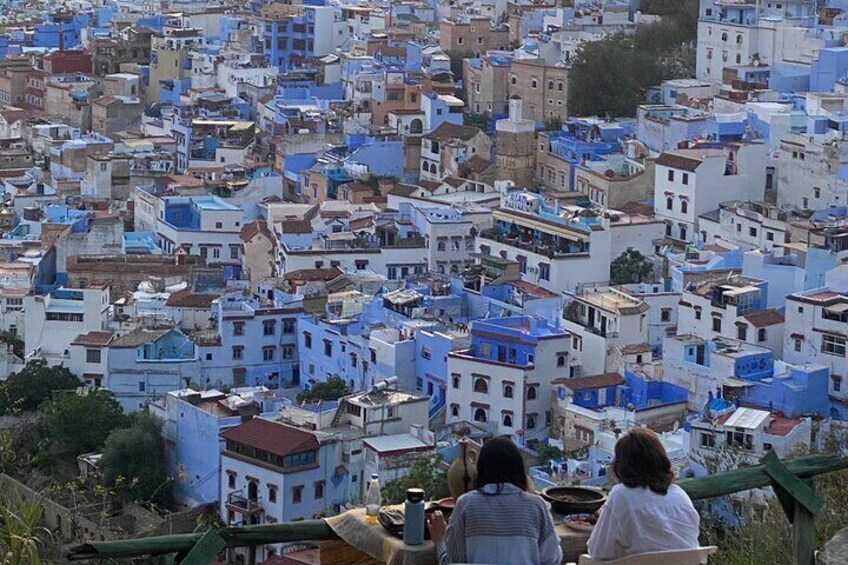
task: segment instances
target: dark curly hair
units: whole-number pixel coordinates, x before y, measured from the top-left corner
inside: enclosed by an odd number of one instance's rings
[[[618,440],[614,450],[614,457],[611,467],[613,473],[621,483],[630,488],[645,487],[658,494],[665,495],[674,479],[671,463],[665,450],[657,435],[651,429],[639,427],[633,429]]]

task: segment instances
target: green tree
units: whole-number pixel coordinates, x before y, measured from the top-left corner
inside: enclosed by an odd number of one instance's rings
[[[40,525],[43,514],[43,506],[37,501],[18,498],[14,502],[0,506],[0,565],[39,565],[44,562],[41,558],[40,550],[52,536],[50,531]]]
[[[28,362],[22,370],[16,373],[12,373],[6,381],[0,384],[0,414],[21,411],[36,411],[44,401],[52,399],[56,391],[74,390],[82,384],[65,366],[49,366],[44,359],[35,359]]]
[[[314,384],[311,389],[302,391],[297,394],[297,403],[309,403],[322,401],[337,400],[343,396],[347,395],[351,392],[342,378],[337,375],[333,375],[325,381]]]
[[[543,465],[547,464],[551,460],[561,458],[565,455],[562,450],[554,445],[542,444],[535,448],[535,450],[540,456],[540,464]]]
[[[77,455],[101,449],[110,433],[116,429],[130,427],[130,418],[124,414],[120,405],[110,391],[98,390],[85,395],[67,395],[45,405],[48,434],[51,440],[64,451]]]
[[[158,504],[167,503],[170,499],[172,480],[167,477],[162,434],[162,423],[155,417],[145,412],[135,417],[131,427],[112,431],[106,439],[101,461],[101,470],[105,487],[112,489],[125,500]]]
[[[652,270],[650,262],[637,250],[629,246],[626,251],[612,262],[610,268],[610,279],[613,284],[626,284],[643,282],[651,273]]]
[[[450,496],[447,480],[447,470],[442,463],[442,459],[439,454],[419,459],[415,462],[405,476],[386,483],[381,490],[384,504],[400,504],[406,499],[406,493],[409,488],[422,488],[425,493],[425,498],[436,500]]]
[[[644,90],[647,86],[658,84],[662,78],[662,69],[658,62],[652,57],[637,52],[633,38],[620,33],[605,37],[599,41],[585,42],[581,45],[572,61],[569,73],[568,106],[570,113],[577,115],[594,115],[631,116],[635,114],[636,107],[644,100]]]

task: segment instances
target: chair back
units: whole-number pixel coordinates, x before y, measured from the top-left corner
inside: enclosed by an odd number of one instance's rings
[[[636,554],[611,561],[602,561],[594,559],[588,555],[582,555],[579,560],[579,565],[694,565],[706,564],[708,556],[718,551],[716,546],[708,546],[691,549],[653,552]]]

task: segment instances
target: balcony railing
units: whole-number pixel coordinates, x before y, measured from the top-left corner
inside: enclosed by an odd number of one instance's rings
[[[251,515],[264,511],[259,498],[251,499],[237,493],[229,493],[227,500],[227,507],[232,510],[247,515]]]

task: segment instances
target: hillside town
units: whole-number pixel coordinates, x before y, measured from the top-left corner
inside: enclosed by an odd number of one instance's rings
[[[387,504],[404,502],[407,487],[423,487],[428,498],[448,497],[449,469],[497,435],[517,445],[536,490],[561,485],[610,488],[616,440],[637,427],[655,431],[680,481],[812,454],[848,456],[848,2],[839,0],[64,0],[8,0],[0,18],[0,503],[32,505],[52,538],[38,550],[58,557],[80,544],[196,532],[204,524],[243,527],[325,519],[362,507],[375,474]],[[777,502],[771,490],[759,489],[697,502],[702,525],[709,521],[721,535],[700,537],[706,547],[763,518]],[[315,541],[253,543],[219,550],[218,563],[279,565],[331,563]]]

